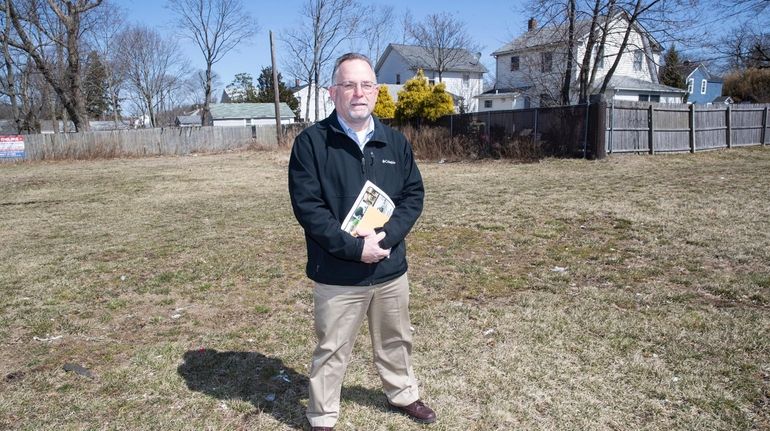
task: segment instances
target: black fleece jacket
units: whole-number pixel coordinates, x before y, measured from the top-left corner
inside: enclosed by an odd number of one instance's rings
[[[422,212],[424,193],[422,178],[413,157],[411,146],[401,133],[385,125],[373,117],[375,124],[373,135],[362,151],[342,130],[335,111],[326,119],[304,130],[294,141],[289,164],[289,190],[294,214],[305,232],[308,258],[306,272],[309,278],[320,283],[338,285],[369,285],[389,281],[405,273],[407,269],[405,238]],[[370,180],[385,192],[396,204],[390,220],[382,227],[387,236],[379,243],[384,249],[391,248],[390,257],[374,264],[360,262],[364,240],[352,236],[341,229],[341,223],[353,204],[366,180]]]

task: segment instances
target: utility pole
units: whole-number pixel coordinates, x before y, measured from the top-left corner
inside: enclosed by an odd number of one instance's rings
[[[272,71],[272,77],[274,93],[274,102],[275,112],[276,128],[277,144],[280,148],[282,145],[282,132],[281,127],[280,106],[280,102],[278,80],[278,75],[275,57],[275,51],[273,34],[271,30],[269,33],[270,40]]]

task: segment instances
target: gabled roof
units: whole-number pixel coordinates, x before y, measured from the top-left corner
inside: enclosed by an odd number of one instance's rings
[[[607,88],[609,90],[617,90],[640,91],[659,93],[672,93],[684,95],[687,90],[679,88],[672,87],[631,77],[615,75],[611,78]]]
[[[686,61],[681,65],[681,72],[683,76],[687,79],[699,68],[708,82],[723,82],[722,78],[716,75],[711,74],[703,63]]]
[[[391,43],[386,48],[375,67],[375,73],[378,73],[386,58],[393,52],[401,56],[413,70],[422,69],[426,71],[431,70],[435,70],[433,56],[429,49],[420,46],[396,44]],[[465,72],[486,73],[488,71],[484,65],[480,63],[479,57],[466,49],[453,48],[451,55],[447,56],[456,58],[445,70],[449,72]]]
[[[250,118],[254,119],[263,118],[275,118],[274,103],[219,103],[210,105],[211,116],[214,120],[235,119],[245,119]],[[282,118],[288,117],[293,118],[295,115],[289,106],[285,102],[280,102],[280,114]]]
[[[557,45],[565,45],[568,37],[568,23],[562,23],[557,25],[544,26],[537,29],[531,30],[526,32],[512,41],[504,45],[491,54],[494,57],[504,54],[520,51],[531,50],[543,47]],[[587,19],[582,20],[576,20],[574,32],[576,40],[587,38],[590,28],[591,21]],[[661,50],[661,45],[647,32],[636,22],[634,25],[640,33],[646,34],[652,44],[653,50]],[[615,17],[621,18],[620,14]]]

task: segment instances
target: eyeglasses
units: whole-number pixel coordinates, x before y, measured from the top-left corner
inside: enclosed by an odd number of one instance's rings
[[[346,81],[334,85],[340,87],[346,92],[350,92],[355,91],[356,87],[360,85],[361,90],[365,93],[370,93],[377,88],[377,84],[373,82],[369,81],[365,81],[358,83],[350,81]]]

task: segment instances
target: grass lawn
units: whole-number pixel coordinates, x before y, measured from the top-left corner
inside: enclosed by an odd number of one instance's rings
[[[388,411],[371,358],[367,329],[362,328],[343,390],[340,430],[503,430],[515,429],[680,430],[733,430],[770,429],[770,148],[746,148],[689,155],[615,156],[603,161],[550,160],[529,164],[503,162],[420,164],[426,184],[425,212],[408,238],[416,369],[424,399],[438,411],[439,422],[427,428]],[[303,428],[308,366],[313,346],[311,284],[304,275],[305,251],[302,233],[292,215],[287,194],[287,152],[238,152],[194,157],[0,164],[0,429],[290,430]],[[63,370],[65,364],[80,365],[94,374],[90,377]]]

